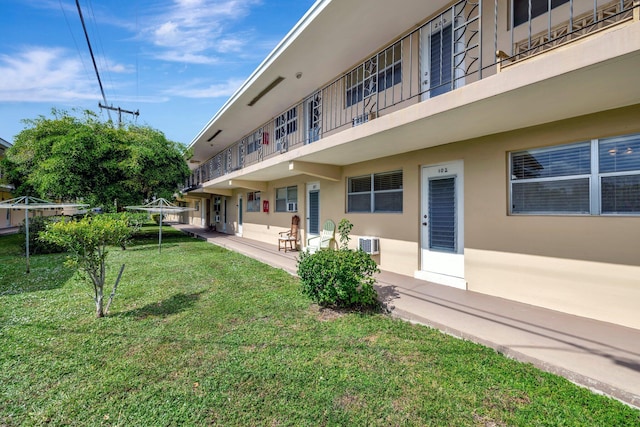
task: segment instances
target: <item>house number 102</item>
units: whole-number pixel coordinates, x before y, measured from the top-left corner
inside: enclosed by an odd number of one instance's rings
[[[439,168],[438,171],[438,173],[447,173],[448,171],[449,170],[445,167],[441,168]]]

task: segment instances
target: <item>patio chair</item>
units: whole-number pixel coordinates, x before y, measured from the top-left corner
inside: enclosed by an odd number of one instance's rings
[[[296,214],[292,218],[291,228],[289,230],[279,233],[278,246],[279,252],[282,248],[287,253],[287,249],[292,250],[297,250],[297,246],[299,231],[299,224],[300,218]]]
[[[330,248],[333,241],[335,241],[334,237],[335,231],[335,223],[329,219],[324,222],[322,230],[320,235],[310,237],[307,241],[307,248],[310,252],[314,252],[320,249]]]

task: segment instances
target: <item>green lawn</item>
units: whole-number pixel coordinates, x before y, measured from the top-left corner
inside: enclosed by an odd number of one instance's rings
[[[508,359],[487,348],[379,314],[337,313],[316,308],[300,295],[298,280],[282,271],[198,240],[188,238],[168,228],[164,230],[162,254],[158,254],[156,229],[150,228],[148,237],[139,238],[125,251],[114,248],[109,255],[111,285],[122,262],[127,264],[108,318],[95,319],[89,286],[62,265],[65,255],[38,255],[31,257],[31,274],[25,274],[19,236],[0,237],[0,426],[58,425],[105,426],[241,425],[246,426],[320,425],[513,426],[607,426],[640,425],[640,411],[574,385],[564,379]]]

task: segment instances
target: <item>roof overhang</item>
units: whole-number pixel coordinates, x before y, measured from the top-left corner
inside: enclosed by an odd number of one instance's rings
[[[640,22],[635,22],[612,31],[550,52],[506,68],[502,72],[429,100],[423,101],[304,146],[262,161],[203,184],[208,191],[216,192],[220,189],[243,188],[229,183],[247,181],[269,181],[299,175],[320,176],[315,173],[323,169],[326,179],[331,179],[330,167],[334,168],[426,148],[525,128],[634,105],[640,105],[640,87],[635,70],[640,70]],[[339,174],[339,169],[333,169],[333,174]]]
[[[420,24],[422,20],[447,6],[451,2],[444,0],[403,0],[401,8],[396,2],[385,0],[348,1],[318,0],[274,49],[236,92],[193,139],[189,146],[193,150],[192,169],[273,118],[275,112],[282,112],[334,79],[338,70],[346,71],[408,30]]]

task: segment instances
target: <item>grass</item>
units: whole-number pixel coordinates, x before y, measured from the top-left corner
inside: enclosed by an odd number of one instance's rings
[[[165,228],[161,255],[157,249],[157,227],[151,227],[124,252],[114,247],[109,255],[109,284],[113,283],[121,263],[127,264],[109,317],[95,320],[89,285],[61,266],[65,255],[36,255],[31,258],[31,273],[27,276],[18,236],[0,236],[0,426],[76,425],[115,426],[234,425],[298,426],[307,425],[532,426],[619,426],[640,424],[640,411],[579,387],[562,378],[506,358],[488,348],[441,334],[433,329],[396,320],[381,314],[338,313],[312,306],[301,294],[298,281],[285,272]]]

